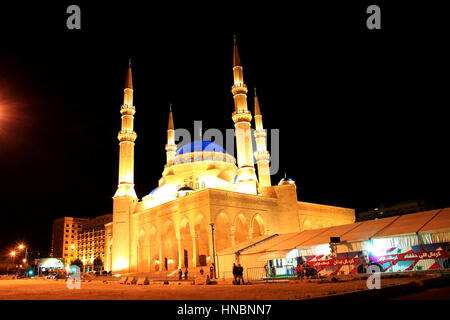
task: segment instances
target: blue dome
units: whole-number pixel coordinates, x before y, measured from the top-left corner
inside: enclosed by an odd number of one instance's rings
[[[194,152],[209,151],[213,151],[221,153],[226,153],[226,150],[225,150],[220,146],[210,141],[195,141],[181,147],[176,153],[176,155],[184,154]]]

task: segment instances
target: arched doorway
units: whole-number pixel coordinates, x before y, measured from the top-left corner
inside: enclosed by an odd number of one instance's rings
[[[196,219],[195,226],[195,240],[197,259],[196,258],[197,264],[198,265],[200,265],[200,256],[204,256],[206,257],[210,255],[209,252],[209,237],[207,229],[208,226],[207,226],[205,218],[201,215],[198,215]]]
[[[264,235],[265,232],[264,227],[264,223],[262,218],[260,215],[256,215],[253,220],[252,227],[252,238]]]
[[[244,215],[240,214],[236,217],[235,224],[235,244],[238,244],[244,241],[248,240],[248,225],[247,220]]]
[[[160,240],[157,233],[157,230],[153,225],[150,230],[149,238],[150,256],[150,270],[153,271],[160,271],[161,269],[160,252],[161,247]]]
[[[148,247],[148,243],[146,240],[146,234],[144,229],[141,229],[140,233],[139,233],[137,253],[137,271],[140,272],[144,272],[148,271],[148,261],[149,257],[148,253],[149,249]]]
[[[189,221],[185,218],[181,223],[180,227],[180,231],[181,249],[182,258],[181,263],[182,261],[181,267],[186,268],[193,267],[193,247],[192,242],[193,244],[192,238]]]
[[[162,237],[163,249],[163,257],[162,266],[162,270],[175,270],[178,266],[178,248],[176,234],[174,225],[172,221],[168,220],[164,225],[164,229]]]
[[[225,213],[219,213],[216,218],[215,227],[215,242],[216,252],[218,252],[222,250],[231,246],[231,239],[230,235],[231,231],[230,225],[231,227],[230,221],[228,217]]]

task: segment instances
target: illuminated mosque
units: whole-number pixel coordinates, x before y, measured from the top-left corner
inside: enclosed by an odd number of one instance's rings
[[[119,184],[113,199],[113,221],[105,225],[105,269],[115,274],[172,271],[182,268],[193,270],[200,266],[207,266],[213,262],[215,253],[243,242],[259,237],[351,223],[355,220],[354,210],[345,208],[298,201],[296,184],[293,180],[285,178],[276,185],[272,185],[269,167],[270,159],[258,99],[255,92],[254,103],[254,117],[256,148],[254,153],[251,135],[252,114],[247,105],[247,89],[243,77],[243,70],[235,38],[233,57],[233,73],[234,83],[231,90],[233,95],[235,108],[232,117],[235,127],[237,159],[229,154],[219,145],[209,141],[195,141],[178,148],[175,142],[175,130],[173,114],[170,109],[167,134],[166,155],[167,160],[157,187],[139,201],[134,188],[134,148],[137,135],[133,127],[135,108],[133,104],[133,90],[131,64],[128,69],[121,113],[121,129],[118,135],[120,148],[119,165]],[[256,173],[254,159],[258,167]]]

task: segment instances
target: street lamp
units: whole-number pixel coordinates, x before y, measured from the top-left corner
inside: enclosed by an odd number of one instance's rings
[[[28,251],[28,247],[26,246],[22,243],[23,244],[19,244],[18,247],[18,249],[21,250],[25,249],[25,259],[27,259]]]
[[[15,259],[16,253],[15,251],[11,251],[10,254],[12,261],[12,262],[15,266]],[[8,268],[8,273],[9,271],[9,266]]]
[[[210,226],[211,226],[212,234],[212,238],[213,252],[213,256],[214,272],[214,276],[217,280],[217,275],[218,265],[216,265],[216,259],[215,244],[214,229],[215,231],[214,224],[215,223],[211,223]]]

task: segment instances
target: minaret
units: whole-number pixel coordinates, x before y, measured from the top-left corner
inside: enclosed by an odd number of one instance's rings
[[[172,108],[172,104],[170,104],[169,111],[168,129],[167,132],[167,143],[165,147],[166,152],[167,162],[166,166],[170,166],[172,163],[176,153],[177,147],[175,143],[175,133],[173,119]]]
[[[118,135],[120,149],[119,160],[119,185],[117,190],[115,196],[130,196],[137,198],[134,188],[134,142],[137,136],[133,130],[133,126],[135,110],[133,103],[133,89],[132,80],[131,61],[130,59],[124,92],[124,101],[120,111],[122,116],[121,129]]]
[[[120,149],[119,162],[119,183],[118,188],[113,198],[113,229],[112,258],[112,269],[113,273],[125,273],[133,271],[131,265],[134,258],[133,253],[130,247],[133,242],[133,213],[138,200],[134,188],[134,142],[136,139],[136,134],[133,130],[133,125],[135,110],[133,103],[133,92],[131,68],[131,61],[129,61],[127,76],[124,92],[124,101],[120,111],[122,116],[121,129],[118,135]]]
[[[266,136],[266,132],[263,127],[262,117],[256,92],[256,87],[254,90],[255,96],[254,100],[255,112],[254,110],[255,130],[254,134],[256,141],[257,150],[255,153],[255,157],[257,162],[259,183],[262,186],[271,186],[271,181],[269,163],[270,155],[267,149]]]
[[[244,83],[243,76],[243,69],[241,64],[236,41],[236,36],[234,36],[234,45],[233,68],[234,84],[231,90],[233,94],[235,106],[235,111],[232,115],[232,118],[235,124],[236,142],[238,169],[236,183],[238,187],[238,191],[253,194],[257,194],[257,179],[254,166],[253,157],[253,152],[251,132],[251,127],[250,125],[252,117],[251,113],[248,109],[247,104],[247,87]]]

